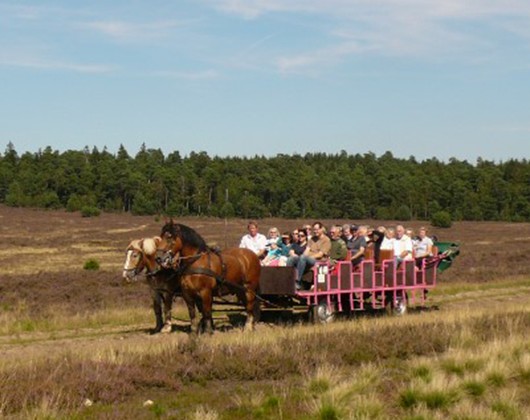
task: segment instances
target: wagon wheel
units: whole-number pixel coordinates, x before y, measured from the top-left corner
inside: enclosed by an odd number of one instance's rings
[[[407,312],[407,308],[408,298],[406,293],[402,294],[404,295],[399,295],[394,299],[392,294],[388,297],[386,305],[386,310],[389,315],[396,316],[404,316]]]
[[[324,324],[333,322],[335,315],[333,306],[328,305],[326,301],[320,301],[317,305],[313,305],[309,310],[309,316],[312,323],[319,323]]]

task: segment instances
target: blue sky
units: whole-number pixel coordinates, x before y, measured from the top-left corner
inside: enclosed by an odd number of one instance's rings
[[[530,158],[530,0],[274,0],[30,1],[0,1],[0,149],[11,141],[19,153],[49,146],[60,151],[97,146],[115,152],[122,143],[133,156],[143,143],[168,153],[176,149],[184,155],[192,151],[207,151],[211,156],[272,155],[313,152],[392,153],[397,157],[436,158],[444,160],[454,157],[475,163],[478,157],[498,161],[514,158]]]

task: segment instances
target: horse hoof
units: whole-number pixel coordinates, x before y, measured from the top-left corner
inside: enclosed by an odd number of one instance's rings
[[[172,324],[165,324],[163,328],[160,331],[161,333],[166,334],[171,332],[172,330]]]

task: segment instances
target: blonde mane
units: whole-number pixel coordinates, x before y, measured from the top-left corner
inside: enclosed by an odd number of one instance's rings
[[[142,239],[137,239],[132,241],[131,241],[127,248],[127,250],[135,249],[140,250],[141,250],[141,243]]]
[[[143,252],[147,255],[152,255],[156,253],[158,244],[160,242],[161,238],[157,236],[156,237],[150,238],[145,238],[143,241],[143,248],[142,246]]]

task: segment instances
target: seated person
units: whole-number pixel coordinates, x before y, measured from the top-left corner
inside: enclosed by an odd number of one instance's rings
[[[427,229],[424,227],[420,227],[419,232],[418,240],[414,243],[413,242],[415,256],[416,266],[421,268],[424,259],[428,258],[433,256],[433,243],[432,239],[427,236]]]
[[[268,232],[267,238],[266,241],[266,249],[268,250],[270,249],[272,244],[277,244],[282,241],[279,234],[279,230],[275,227],[271,227]]]
[[[393,228],[386,228],[385,231],[384,237],[381,244],[380,249],[381,250],[389,250],[393,251],[394,249],[395,233],[395,229]]]
[[[290,240],[291,237],[288,232],[284,233],[279,241],[271,242],[267,255],[263,261],[262,260],[262,265],[267,266],[285,266],[291,245]]]
[[[301,228],[294,231],[293,232],[293,239],[297,237],[299,240],[294,240],[289,251],[288,258],[286,264],[288,266],[295,266],[299,258],[304,252],[307,246],[307,236],[304,228]],[[296,235],[294,233],[295,231]]]
[[[348,224],[344,224],[343,227],[343,232],[341,237],[346,244],[347,245],[347,249],[350,250],[352,249],[352,244],[354,239],[354,235],[352,231],[352,226]]]
[[[305,271],[315,265],[316,262],[326,260],[329,255],[331,248],[331,240],[324,232],[324,228],[321,222],[315,222],[313,225],[313,235],[308,242],[305,250],[302,255],[295,259],[288,261],[296,267],[297,271],[297,288],[301,290],[302,286],[301,281]]]
[[[351,262],[353,266],[354,270],[358,270],[362,261],[364,260],[364,256],[367,245],[366,237],[367,233],[367,227],[363,225],[358,227],[357,231],[355,233],[351,251],[352,253]]]
[[[341,237],[341,230],[339,226],[334,225],[330,229],[330,233],[331,247],[329,255],[330,263],[333,267],[337,261],[341,261],[346,259],[348,249],[345,242]]]
[[[410,237],[405,234],[405,229],[401,224],[396,227],[396,237],[394,243],[394,255],[398,263],[408,260],[412,260],[413,258],[412,254],[413,250],[412,241]]]
[[[376,263],[380,263],[380,251],[382,243],[385,238],[385,232],[386,230],[384,226],[380,226],[376,229],[373,229],[369,234],[369,243],[374,243],[374,259]]]
[[[406,235],[411,239],[413,246],[413,251],[418,238],[414,233],[414,230],[410,228],[407,228],[405,232]]]
[[[243,236],[240,243],[240,248],[246,248],[252,250],[261,260],[266,256],[267,250],[266,251],[267,238],[262,234],[258,233],[258,226],[257,222],[251,221],[246,225],[249,233]]]

